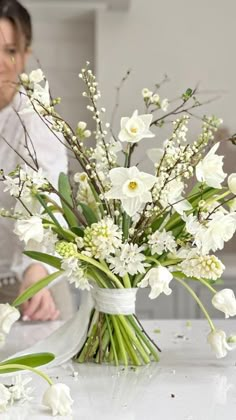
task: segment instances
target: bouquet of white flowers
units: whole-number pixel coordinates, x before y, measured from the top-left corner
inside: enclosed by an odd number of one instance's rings
[[[199,136],[191,143],[187,142],[188,124],[192,109],[200,105],[195,90],[188,89],[179,99],[178,105],[174,106],[166,99],[160,99],[157,85],[154,93],[147,89],[142,90],[145,112],[141,116],[136,109],[130,117],[121,117],[120,130],[116,135],[105,120],[105,109],[99,107],[100,93],[96,79],[87,64],[79,76],[87,86],[83,94],[89,101],[88,109],[93,115],[96,126],[94,133],[96,145],[86,146],[87,139],[92,134],[85,122],[79,122],[75,131],[60,116],[54,108],[59,101],[50,97],[48,86],[41,69],[21,76],[22,92],[28,99],[26,111],[37,112],[60,142],[62,132],[66,146],[73,154],[81,169],[74,176],[73,184],[66,175],[61,173],[57,187],[49,182],[46,176],[38,166],[32,143],[26,144],[32,164],[19,167],[9,174],[0,173],[6,192],[15,197],[24,207],[24,211],[10,212],[6,210],[1,211],[2,216],[16,218],[15,232],[26,245],[25,254],[34,259],[55,267],[55,272],[32,286],[16,299],[12,306],[17,307],[62,274],[81,291],[86,290],[90,298],[90,307],[86,322],[86,337],[74,357],[79,362],[93,361],[127,365],[137,365],[147,364],[152,360],[158,361],[159,349],[145,332],[135,314],[135,301],[138,288],[150,287],[149,299],[156,299],[161,293],[171,295],[171,282],[177,281],[187,291],[200,307],[209,322],[210,330],[207,340],[218,357],[224,357],[230,348],[224,331],[216,329],[207,310],[191,287],[191,283],[200,283],[213,294],[212,306],[225,313],[226,318],[236,315],[236,299],[231,289],[215,290],[214,285],[222,276],[224,265],[212,252],[222,249],[225,242],[231,239],[236,229],[236,174],[231,174],[225,184],[226,175],[223,171],[223,157],[216,154],[220,143],[214,143],[214,133],[222,121],[214,117],[202,117],[202,128]],[[161,147],[148,150],[147,154],[150,159],[150,173],[143,172],[133,161],[134,151],[145,138],[152,138],[155,145],[155,128],[162,126],[168,118],[172,119],[173,131]],[[188,183],[195,176],[195,186],[190,190]],[[63,216],[64,222],[57,217],[57,213]]]

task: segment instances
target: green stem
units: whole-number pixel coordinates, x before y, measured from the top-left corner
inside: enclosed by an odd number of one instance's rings
[[[53,381],[49,378],[50,377],[41,371],[37,369],[26,365],[18,364],[5,364],[7,365],[2,365],[0,366],[0,370],[12,369],[23,370],[27,370],[31,371],[40,376],[44,379],[50,384],[48,385],[53,385]]]
[[[119,364],[116,350],[115,345],[113,338],[113,337],[110,324],[109,317],[106,313],[105,315],[105,319],[107,324],[108,330],[110,337],[111,345],[114,355],[115,363],[117,367]]]
[[[118,288],[124,288],[122,284],[118,278],[107,268],[103,266],[104,265],[100,263],[92,258],[86,256],[80,253],[76,253],[77,257],[82,261],[84,261],[92,265],[102,271],[116,284]]]
[[[217,292],[212,286],[208,284],[206,280],[199,278],[198,280],[212,292],[214,293],[212,294],[216,294]]]
[[[120,325],[120,329],[128,352],[131,359],[134,365],[139,366],[141,365],[141,363],[135,351],[129,338],[126,333],[124,326],[121,323]]]
[[[120,351],[121,356],[123,360],[125,366],[128,366],[128,361],[126,353],[124,346],[122,337],[119,326],[117,321],[116,316],[112,315],[110,315],[110,317],[112,321],[116,335]]]
[[[131,220],[130,216],[128,216],[124,211],[123,218],[122,227],[124,238],[124,239],[128,239],[129,235],[129,231]]]
[[[207,311],[202,303],[196,294],[189,285],[185,283],[182,279],[175,276],[174,278],[185,287],[192,296],[197,303],[204,314],[209,324],[212,331],[216,330],[215,329],[214,325]]]
[[[145,332],[143,329],[141,331],[140,327],[141,327],[142,328],[141,323],[139,326],[131,314],[129,317],[129,320],[131,324],[136,332],[136,333],[143,341],[156,361],[159,361],[159,356],[157,352],[155,343],[149,338],[147,337]],[[161,351],[160,349],[157,350]]]
[[[123,280],[125,288],[129,288],[133,287],[131,285],[130,279],[128,274],[125,274],[125,276],[123,276]]]

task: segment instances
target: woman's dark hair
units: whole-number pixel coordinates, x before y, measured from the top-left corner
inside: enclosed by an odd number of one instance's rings
[[[16,0],[0,0],[0,19],[2,18],[7,19],[12,22],[15,27],[18,34],[22,34],[26,41],[26,48],[30,46],[32,41],[32,26],[30,14],[28,12],[25,7],[24,7]]]

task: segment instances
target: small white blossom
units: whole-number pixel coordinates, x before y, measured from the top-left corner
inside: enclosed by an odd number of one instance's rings
[[[7,387],[0,383],[0,413],[6,411],[6,410],[11,398],[11,394],[8,389]]]
[[[169,102],[167,98],[166,98],[162,100],[161,103],[161,109],[165,112],[166,112],[169,106]]]
[[[142,91],[142,95],[144,99],[147,98],[147,99],[151,97],[153,94],[154,93],[147,88],[143,88]]]
[[[174,278],[173,277],[169,270],[165,267],[164,267],[160,265],[159,266],[155,268],[151,268],[147,273],[142,280],[138,285],[138,287],[143,288],[149,286],[151,287],[151,291],[149,295],[149,299],[154,299],[158,297],[162,292],[166,295],[171,295],[172,291],[169,286],[170,281]]]
[[[134,275],[138,273],[145,273],[147,265],[144,261],[145,261],[145,256],[142,252],[144,247],[140,247],[136,244],[129,244],[127,243],[122,245],[120,250],[117,250],[115,256],[107,258],[111,268],[114,273],[119,275],[122,277],[127,274]]]
[[[164,229],[162,232],[158,231],[155,232],[151,235],[150,236],[148,240],[148,244],[150,245],[152,255],[157,254],[161,254],[168,251],[173,252],[175,251],[177,246],[173,235],[172,232],[166,232]]]
[[[212,299],[212,303],[215,308],[225,313],[225,318],[229,318],[231,316],[235,316],[236,314],[236,301],[235,296],[233,290],[229,289],[224,289],[216,293]]]
[[[67,258],[64,258],[62,261],[61,267],[64,271],[69,283],[74,284],[76,288],[78,288],[82,290],[89,290],[91,289],[91,285],[90,285],[87,277],[86,277],[84,272],[80,264],[80,261],[75,257],[71,257]]]
[[[227,344],[226,335],[224,331],[222,330],[214,330],[209,333],[207,337],[207,341],[210,345],[217,358],[222,358],[226,356],[228,351],[232,350],[232,348]]]
[[[106,198],[111,199],[117,199],[121,200],[122,205],[126,213],[131,217],[135,215],[140,209],[143,203],[152,202],[152,196],[150,190],[154,185],[157,179],[155,176],[149,174],[144,172],[140,172],[136,167],[131,167],[129,168],[117,168],[111,169],[109,173],[112,184],[112,188],[106,194]]]
[[[39,83],[44,80],[44,75],[42,70],[40,69],[35,70],[31,71],[30,75],[29,73],[29,78],[30,82]]]
[[[22,376],[19,374],[13,378],[13,383],[9,388],[9,390],[11,394],[11,404],[15,401],[20,401],[22,404],[23,402],[32,400],[32,394],[31,396],[33,389],[30,387],[25,387],[32,381],[32,377],[24,377],[22,380]]]
[[[77,125],[78,128],[83,131],[86,129],[87,125],[87,123],[82,121],[80,121]]]
[[[59,415],[64,416],[68,415],[72,413],[72,411],[71,407],[73,403],[73,401],[70,394],[70,390],[68,386],[64,384],[60,383],[58,383],[51,385],[46,391],[43,396],[43,400],[42,401],[45,406],[49,407],[52,411],[52,415],[54,416]]]
[[[138,115],[137,109],[133,114],[131,118],[127,117],[123,117],[121,120],[121,130],[118,137],[121,142],[138,143],[141,139],[146,138],[150,138],[155,136],[149,128],[154,115],[150,114]]]
[[[223,172],[223,156],[219,156],[215,154],[219,146],[219,141],[211,149],[203,159],[197,164],[196,169],[196,177],[199,182],[205,182],[209,186],[215,188],[221,188],[221,184],[224,180],[227,174]]]

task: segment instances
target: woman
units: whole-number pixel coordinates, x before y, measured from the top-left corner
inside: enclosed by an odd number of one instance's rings
[[[24,106],[24,96],[17,93],[17,85],[20,75],[24,70],[29,55],[32,38],[32,31],[30,15],[27,11],[18,1],[10,0],[0,0],[0,166],[6,173],[14,169],[22,161],[17,153],[23,154],[25,159],[29,159],[25,146],[25,136],[24,125],[28,134],[33,141],[39,165],[46,172],[51,183],[56,186],[59,172],[67,172],[66,150],[55,137],[36,113],[24,113],[20,119],[18,115]],[[22,246],[13,233],[13,224],[9,219],[0,217],[0,303],[11,301],[22,291],[48,274],[46,266],[33,262],[22,255]],[[34,320],[54,320],[59,317],[68,318],[73,314],[74,306],[71,297],[68,284],[64,280],[49,289],[42,290],[28,301],[22,305],[22,313],[23,319]],[[15,206],[14,199],[3,192],[4,186],[0,182],[0,207],[7,209]]]

